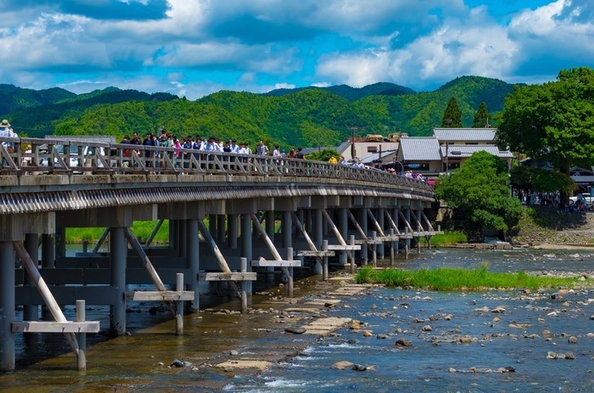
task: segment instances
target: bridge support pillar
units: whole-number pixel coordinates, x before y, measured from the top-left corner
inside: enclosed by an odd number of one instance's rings
[[[367,236],[369,235],[368,228],[368,221],[366,209],[365,207],[357,209],[357,218],[364,235]],[[368,250],[368,246],[364,243],[361,248],[361,253],[362,263],[365,267],[369,262]]]
[[[35,264],[38,265],[38,257],[39,253],[38,244],[39,238],[38,234],[34,233],[27,233],[25,236],[25,248]],[[23,320],[28,321],[37,321],[39,318],[39,305],[27,304],[24,307]],[[26,286],[34,287],[35,285],[31,277],[26,273],[24,277],[24,282]]]
[[[226,215],[224,214],[218,214],[217,217],[217,240],[219,244],[223,244],[228,241],[226,235],[227,234],[226,227]]]
[[[281,226],[281,230],[283,241],[283,247],[287,248],[292,246],[292,224],[291,211],[283,211],[282,214]]]
[[[199,291],[198,287],[199,261],[199,249],[198,226],[198,219],[188,219],[186,222],[186,267],[190,273],[189,282],[190,280],[190,290],[194,292],[194,299],[192,305],[192,309],[195,311],[199,310]]]
[[[247,261],[251,261],[253,258],[252,235],[251,219],[250,214],[241,214],[241,256],[247,259]],[[248,296],[250,296],[253,291],[251,281],[246,281],[245,283]],[[247,265],[247,272],[252,270],[250,262]]]
[[[217,215],[215,214],[210,214],[208,215],[209,223],[209,231],[215,242],[216,242],[220,241],[217,238],[218,233],[217,230]]]
[[[338,223],[339,230],[342,237],[346,240],[348,239],[348,221],[347,208],[340,208],[338,211],[339,216]],[[347,252],[342,251],[339,255],[339,263],[344,266],[347,262]],[[354,256],[354,250],[350,252],[352,252]]]
[[[265,226],[266,232],[273,244],[275,240],[275,212],[272,210],[266,210],[264,214],[265,220]],[[267,267],[266,271],[270,272],[274,272],[274,267]]]
[[[122,227],[110,228],[110,244],[111,248],[110,253],[111,281],[111,285],[115,290],[116,295],[110,306],[110,330],[113,335],[123,335],[126,331],[126,303],[125,299],[126,285],[126,275],[127,243],[125,235],[126,228]]]
[[[238,214],[227,214],[228,240],[228,247],[232,249],[237,249],[238,245]]]
[[[422,210],[419,209],[414,212],[415,214],[416,219],[417,223],[417,230],[419,234],[418,238],[417,239],[417,253],[420,254],[421,252],[421,241],[420,243],[421,237],[421,233],[425,231],[424,230],[422,225],[421,216]]]
[[[396,207],[392,209],[391,210],[391,216],[393,221],[394,221],[396,229],[397,230],[399,231],[399,219],[398,208]],[[399,241],[394,242],[395,251],[396,257],[399,252],[400,239]]]
[[[378,223],[379,226],[384,233],[385,234],[390,232],[386,230],[385,225],[385,221],[384,212],[385,208],[381,207],[377,209],[376,214],[377,219]],[[379,259],[385,259],[385,244],[386,243],[382,242],[378,244],[378,248],[377,250]]]
[[[319,251],[322,247],[322,245],[324,240],[323,223],[324,225],[322,209],[319,208],[311,210],[312,214],[312,221],[314,232],[314,244]],[[318,258],[316,262],[315,269],[316,273],[323,273],[323,267]]]
[[[15,318],[15,253],[11,241],[0,241],[0,338],[0,371],[11,371],[15,369],[15,336],[11,329],[11,325]]]
[[[409,226],[410,225],[411,217],[411,209],[406,207],[405,212],[405,218],[407,226],[407,234],[409,234],[408,225]],[[405,255],[408,260],[409,251],[410,253],[411,240],[409,236],[405,239]],[[410,233],[411,237],[413,233]]]
[[[55,268],[55,236],[52,234],[42,234],[42,250],[41,263],[42,269],[50,269]],[[42,320],[50,320],[53,318],[47,307],[43,304],[41,307]]]

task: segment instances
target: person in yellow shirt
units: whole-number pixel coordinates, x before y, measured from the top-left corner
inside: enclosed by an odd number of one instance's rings
[[[328,163],[333,164],[337,164],[338,162],[336,157],[332,156],[328,161]]]

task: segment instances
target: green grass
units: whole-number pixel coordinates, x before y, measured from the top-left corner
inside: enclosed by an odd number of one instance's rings
[[[449,291],[458,290],[484,290],[493,288],[498,289],[506,289],[521,288],[535,290],[541,288],[573,287],[579,282],[577,278],[562,278],[539,276],[530,276],[524,272],[512,273],[495,273],[487,271],[487,265],[485,262],[480,268],[471,270],[465,269],[454,269],[446,268],[413,270],[401,270],[393,269],[375,270],[371,267],[367,267],[360,270],[355,277],[357,283],[378,283],[393,287],[408,287],[431,290]]]
[[[463,243],[467,243],[468,241],[466,234],[459,232],[449,232],[442,234],[438,234],[431,237],[431,246],[438,247],[446,245],[456,244]],[[422,245],[426,245],[427,243],[426,237],[420,239]]]
[[[66,243],[71,244],[79,244],[85,241],[92,243],[97,242],[103,233],[104,228],[66,228]],[[133,223],[132,230],[136,237],[140,237],[143,242],[146,241],[152,232],[157,222],[155,221],[138,221]],[[152,243],[159,244],[167,244],[169,236],[169,221],[165,219]]]

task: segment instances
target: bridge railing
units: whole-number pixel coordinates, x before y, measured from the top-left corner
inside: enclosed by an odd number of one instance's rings
[[[287,176],[357,180],[382,184],[390,184],[414,187],[418,190],[432,191],[433,187],[425,182],[385,172],[317,161],[230,153],[168,147],[80,141],[69,141],[60,139],[10,138],[0,138],[0,175],[29,176],[43,174],[65,174],[69,175],[94,174],[238,174],[270,176]]]

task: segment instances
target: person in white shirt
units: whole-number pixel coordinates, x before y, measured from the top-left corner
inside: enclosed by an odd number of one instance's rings
[[[4,119],[0,124],[0,137],[7,138],[17,138],[18,136],[11,127],[11,126],[7,119]],[[14,143],[10,142],[2,142],[2,145],[10,152],[15,149],[14,148]]]

